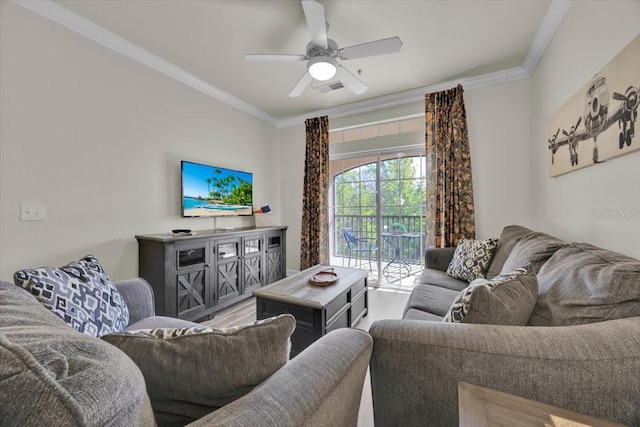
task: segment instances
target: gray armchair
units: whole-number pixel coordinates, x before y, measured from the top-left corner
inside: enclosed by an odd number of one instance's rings
[[[376,426],[458,426],[458,408],[457,383],[462,381],[506,392],[544,403],[634,426],[640,426],[640,317],[635,317],[577,326],[557,327],[507,326],[447,323],[416,320],[385,320],[375,322],[370,331],[375,343],[371,361],[371,374]]]
[[[367,332],[356,329],[339,329],[321,338],[277,371],[263,383],[241,398],[190,424],[190,426],[272,426],[284,427],[341,425],[356,427],[362,391],[372,349],[372,340]],[[114,283],[126,302],[130,315],[130,324],[127,329],[138,329],[160,327],[189,327],[192,323],[177,319],[154,315],[154,301],[152,288],[145,280],[138,278]]]
[[[526,326],[515,326],[441,322],[453,301],[469,283],[448,277],[446,270],[456,248],[429,248],[425,254],[426,267],[406,306],[403,320],[385,320],[374,322],[370,330],[374,343],[370,367],[376,426],[458,426],[458,383],[462,381],[512,394],[543,403],[627,425],[640,427],[640,261],[615,252],[584,243],[567,243],[549,235],[514,225],[505,227],[487,273],[489,278],[530,263],[536,264],[538,288],[537,300]]]
[[[78,426],[91,425],[156,425],[142,372],[125,353],[103,340],[75,331],[36,300],[34,296],[11,283],[0,281],[0,419],[14,425],[29,426],[52,425]],[[340,329],[322,337],[242,397],[193,422],[192,426],[324,426],[329,425],[356,426],[363,384],[372,350],[372,340],[367,332],[355,329]],[[154,316],[153,291],[143,279],[132,279],[115,283],[127,304],[130,315],[129,329],[190,326],[191,322],[170,318]]]
[[[334,331],[314,343],[289,362],[253,391],[241,398],[189,425],[192,426],[223,426],[227,427],[260,426],[296,427],[301,426],[356,426],[364,381],[371,351],[371,339],[365,331],[344,328]]]

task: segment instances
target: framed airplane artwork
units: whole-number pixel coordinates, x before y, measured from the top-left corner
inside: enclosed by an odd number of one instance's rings
[[[636,134],[636,129],[640,99],[638,92],[640,85],[640,35],[633,40],[576,93],[559,108],[548,120],[548,131],[549,175],[553,177],[608,160],[640,149],[640,143]]]

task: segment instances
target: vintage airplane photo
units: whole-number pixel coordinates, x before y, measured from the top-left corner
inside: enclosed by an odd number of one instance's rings
[[[555,176],[640,149],[640,143],[635,142],[635,130],[640,100],[638,92],[640,87],[640,35],[630,43],[598,73],[577,93],[566,102],[549,120],[548,129],[550,135],[547,140],[550,157],[550,176]],[[593,141],[585,145],[584,141]],[[568,146],[566,151],[561,147]]]
[[[604,131],[610,128],[613,124],[618,123],[619,131],[619,149],[630,146],[635,135],[635,124],[638,114],[638,107],[640,99],[638,95],[638,87],[629,86],[624,94],[613,92],[613,99],[621,102],[610,116],[608,112],[611,95],[605,75],[596,75],[591,81],[586,95],[583,116],[579,117],[576,123],[568,129],[558,129],[554,135],[548,140],[550,149],[552,153],[552,163],[554,163],[555,154],[560,147],[568,144],[571,166],[578,165],[579,161],[577,146],[582,141],[593,138],[593,163],[599,163],[597,137]],[[583,120],[584,127],[579,130],[579,126]],[[561,131],[563,137],[558,138]]]

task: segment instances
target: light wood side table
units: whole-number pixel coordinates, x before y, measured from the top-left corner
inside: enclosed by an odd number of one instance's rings
[[[560,408],[530,400],[525,398],[463,382],[459,382],[458,387],[459,411],[459,427],[541,427],[545,426],[580,427],[586,426],[599,427],[624,427],[619,424]],[[551,415],[566,420],[564,421],[552,420]]]

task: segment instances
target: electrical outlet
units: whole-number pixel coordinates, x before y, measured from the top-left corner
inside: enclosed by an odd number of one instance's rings
[[[20,204],[20,221],[43,221],[46,219],[45,210],[45,205],[39,204]]]

